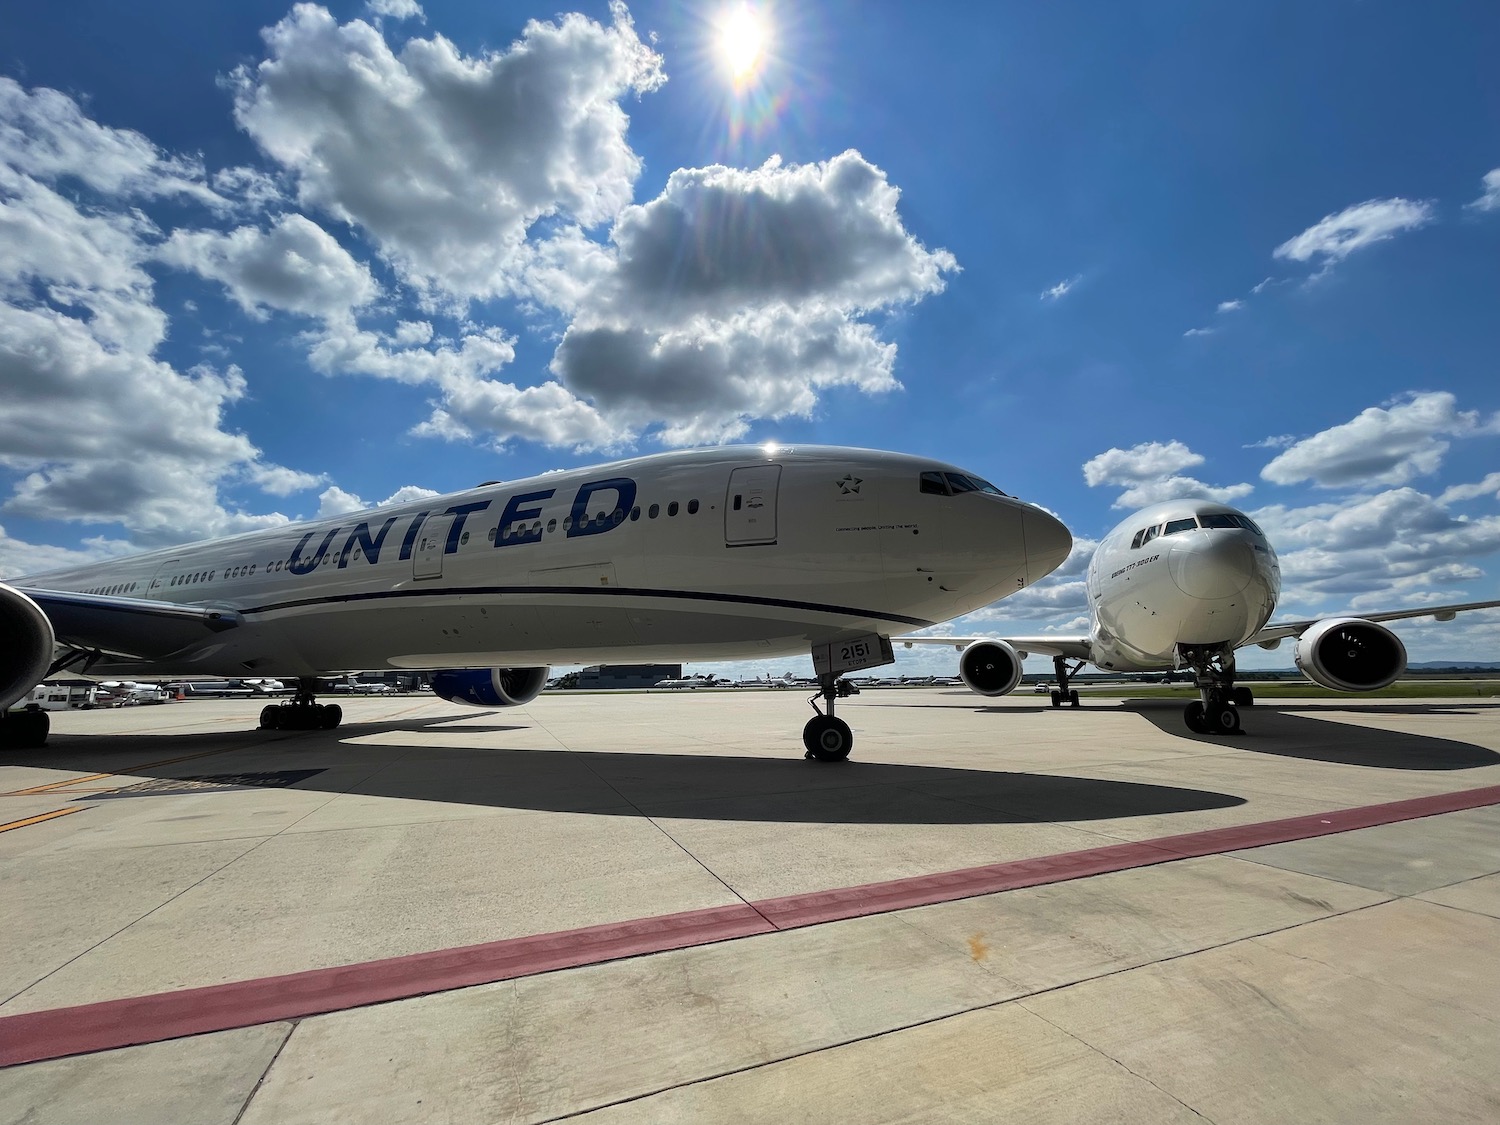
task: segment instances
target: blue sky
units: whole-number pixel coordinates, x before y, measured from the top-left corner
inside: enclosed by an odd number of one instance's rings
[[[751,4],[767,45],[737,79],[719,29],[737,5],[664,3],[551,7],[378,1],[372,4],[81,4],[20,9],[8,16],[0,56],[0,575],[220,534],[636,452],[732,440],[849,443],[950,459],[1063,516],[1080,546],[1053,580],[958,623],[960,631],[1079,631],[1087,551],[1134,506],[1174,494],[1216,495],[1258,515],[1282,553],[1286,616],[1500,597],[1500,92],[1500,10],[1485,4]],[[1500,615],[1401,627],[1414,658],[1500,659]]]

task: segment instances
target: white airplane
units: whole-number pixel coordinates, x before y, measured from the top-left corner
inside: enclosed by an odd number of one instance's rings
[[[666,453],[258,532],[0,583],[0,744],[29,747],[46,741],[47,717],[39,711],[5,712],[41,681],[71,667],[96,676],[274,676],[299,683],[291,702],[262,710],[262,728],[335,728],[341,708],[315,703],[320,678],[376,668],[435,670],[433,689],[445,699],[493,709],[531,702],[546,683],[550,664],[741,659],[812,653],[819,682],[804,740],[809,756],[828,761],[848,757],[853,734],[833,713],[845,672],[892,662],[889,636],[928,627],[1022,589],[1056,569],[1071,549],[1071,535],[1053,516],[951,466],[901,454],[842,448],[765,446]]]
[[[1348,692],[1373,691],[1393,683],[1406,668],[1406,650],[1399,638],[1379,622],[1424,617],[1450,620],[1459,612],[1500,606],[1499,600],[1268,624],[1281,590],[1277,555],[1258,524],[1234,508],[1207,501],[1185,499],[1153,505],[1126,519],[1103,538],[1090,563],[1086,581],[1091,621],[1088,637],[910,638],[904,643],[949,643],[960,649],[959,674],[966,687],[992,698],[1012,691],[1021,679],[1021,662],[1029,652],[1053,656],[1058,684],[1050,693],[1052,706],[1079,705],[1078,693],[1067,682],[1086,662],[1106,671],[1133,672],[1190,669],[1201,696],[1184,710],[1187,727],[1198,733],[1235,733],[1242,727],[1238,707],[1253,704],[1251,689],[1235,685],[1235,650],[1251,644],[1274,650],[1284,638],[1297,637],[1293,660],[1307,678],[1322,687]]]

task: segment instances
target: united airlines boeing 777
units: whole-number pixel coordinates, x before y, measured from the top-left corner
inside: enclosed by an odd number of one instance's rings
[[[1278,558],[1261,528],[1245,514],[1223,504],[1185,499],[1154,505],[1128,518],[1103,538],[1089,566],[1086,583],[1092,625],[1088,637],[912,638],[905,643],[951,643],[962,650],[959,673],[968,688],[985,696],[1005,695],[1019,683],[1023,658],[1029,653],[1052,655],[1059,685],[1051,693],[1052,706],[1079,706],[1078,692],[1068,682],[1086,662],[1106,671],[1134,672],[1190,669],[1201,697],[1186,707],[1185,722],[1198,733],[1235,733],[1242,727],[1238,707],[1253,704],[1251,689],[1235,685],[1235,650],[1251,644],[1274,650],[1283,639],[1297,637],[1294,662],[1309,680],[1323,687],[1348,692],[1373,691],[1393,683],[1406,668],[1406,650],[1399,637],[1379,622],[1424,617],[1450,620],[1459,612],[1500,606],[1499,600],[1268,624],[1281,590]]]
[[[803,739],[810,757],[833,761],[848,757],[853,735],[833,711],[846,672],[891,662],[890,637],[956,617],[1037,582],[1065,559],[1072,539],[1058,519],[957,468],[902,454],[828,447],[742,447],[668,453],[474,489],[470,491],[58,571],[0,584],[0,715],[42,680],[69,668],[100,677],[253,675],[295,679],[301,685],[291,702],[264,708],[262,728],[337,727],[341,710],[314,701],[319,677],[376,668],[434,670],[433,687],[446,699],[492,708],[528,703],[542,690],[552,663],[639,662],[773,657],[812,652],[820,686]],[[48,731],[41,711],[13,711],[0,720],[0,738],[12,745],[41,745]]]

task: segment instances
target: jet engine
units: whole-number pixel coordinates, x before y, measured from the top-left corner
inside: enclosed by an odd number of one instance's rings
[[[1372,691],[1388,686],[1402,674],[1407,664],[1407,653],[1399,637],[1380,624],[1356,618],[1335,618],[1318,622],[1301,635],[1294,651],[1295,663],[1306,677],[1320,686],[1346,692]]]
[[[52,625],[45,613],[34,601],[17,589],[0,583],[0,671],[0,711],[8,708],[22,698],[45,677],[52,659],[55,641]]]
[[[959,675],[965,685],[974,692],[991,697],[1004,695],[1012,691],[1020,681],[1022,670],[1022,657],[1011,645],[1002,640],[978,640],[967,646],[960,656]]]
[[[493,709],[524,705],[537,697],[545,685],[550,671],[550,666],[516,668],[491,668],[442,670],[433,674],[431,682],[433,691],[446,700],[486,709]]]

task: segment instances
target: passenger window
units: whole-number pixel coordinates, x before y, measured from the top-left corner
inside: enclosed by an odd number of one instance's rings
[[[700,506],[698,499],[694,499],[689,501],[687,508],[688,514],[692,515],[698,513]]]
[[[942,474],[937,472],[922,472],[920,479],[920,493],[946,496],[950,494]]]
[[[652,503],[647,512],[649,519],[654,519],[658,517],[660,512],[660,508],[658,504]],[[736,508],[738,511],[740,497],[736,497]]]
[[[1162,535],[1170,535],[1196,529],[1198,525],[1194,518],[1186,518],[1166,522]]]
[[[678,514],[679,508],[679,504],[676,500],[669,503],[667,510],[669,517],[674,517]]]

